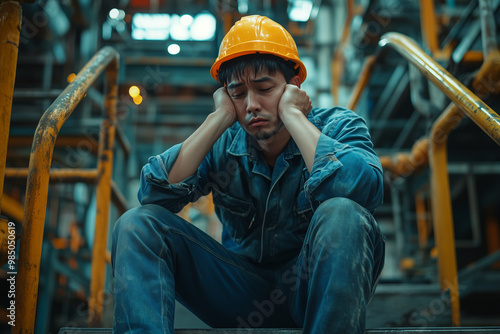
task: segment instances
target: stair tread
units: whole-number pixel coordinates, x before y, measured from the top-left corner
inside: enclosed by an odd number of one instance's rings
[[[390,328],[370,329],[366,330],[365,334],[382,334],[389,333],[393,334],[402,333],[445,333],[450,334],[473,333],[490,334],[499,333],[500,327],[464,327],[460,328],[452,327],[430,327],[426,328]],[[266,333],[281,334],[299,334],[303,332],[299,329],[269,329],[264,329],[176,329],[175,334],[224,334],[251,333],[262,334]],[[113,329],[107,328],[61,328],[59,334],[84,334],[88,333],[97,334],[111,334]]]

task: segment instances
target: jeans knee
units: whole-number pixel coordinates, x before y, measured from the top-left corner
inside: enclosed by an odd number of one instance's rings
[[[131,209],[124,213],[116,222],[113,231],[113,241],[117,242],[117,239],[122,237],[144,239],[148,238],[152,232],[161,230],[165,228],[165,224],[160,223],[160,219],[168,222],[168,215],[175,215],[163,207],[156,205],[143,205]]]
[[[358,221],[360,217],[364,217],[368,212],[364,208],[354,201],[347,198],[340,197],[336,197],[327,200],[320,204],[313,216],[313,220],[324,222],[328,222],[326,226],[332,226],[337,223],[343,225],[353,221]]]
[[[330,238],[346,241],[351,237],[356,238],[367,231],[372,229],[372,221],[373,219],[368,211],[356,202],[347,198],[337,197],[325,201],[319,205],[312,218],[310,226],[317,236],[327,236]]]
[[[359,212],[362,208],[359,204],[354,201],[347,198],[341,197],[335,197],[322,202],[319,206],[315,211],[315,215],[317,215],[331,218],[333,219]]]

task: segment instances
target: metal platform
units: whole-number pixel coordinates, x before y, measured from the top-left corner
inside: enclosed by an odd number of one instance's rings
[[[435,333],[458,334],[469,333],[492,334],[496,334],[500,333],[500,327],[471,327],[465,328],[437,327],[429,328],[391,328],[369,329],[364,333],[369,334],[384,334],[389,333],[393,334],[402,333]],[[175,334],[249,334],[263,334],[267,333],[271,334],[300,334],[303,332],[298,329],[176,329]],[[112,329],[98,328],[62,328],[58,334],[112,334]]]

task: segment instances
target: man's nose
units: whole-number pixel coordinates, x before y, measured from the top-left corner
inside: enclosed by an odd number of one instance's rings
[[[251,113],[258,112],[261,110],[261,104],[260,106],[258,95],[253,92],[249,91],[247,94],[247,113]]]

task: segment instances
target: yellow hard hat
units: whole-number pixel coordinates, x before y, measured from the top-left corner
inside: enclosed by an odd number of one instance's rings
[[[306,68],[299,58],[297,47],[291,35],[282,26],[265,16],[252,15],[243,17],[238,21],[234,25],[225,36],[220,46],[218,56],[210,71],[212,77],[218,81],[218,72],[222,63],[240,56],[259,53],[270,54],[292,61],[296,64],[295,68],[299,68],[298,75],[302,84],[307,75]]]

